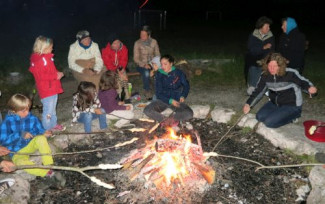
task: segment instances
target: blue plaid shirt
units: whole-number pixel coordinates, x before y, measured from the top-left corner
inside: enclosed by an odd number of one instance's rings
[[[18,115],[13,113],[9,113],[2,122],[0,132],[0,145],[6,147],[11,151],[17,152],[18,151],[26,146],[30,142],[32,138],[30,139],[24,139],[24,135],[28,132],[34,136],[42,134],[46,131],[45,130],[42,125],[40,121],[37,117],[30,113],[24,118],[22,118]]]

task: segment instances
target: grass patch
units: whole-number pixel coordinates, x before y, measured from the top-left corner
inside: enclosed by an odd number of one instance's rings
[[[290,150],[289,149],[285,149],[285,153],[290,156],[296,160],[301,161],[301,163],[311,164],[312,163],[318,163],[320,162],[316,162],[318,161],[316,160],[314,155],[309,155],[305,154],[301,155],[298,155],[294,153]],[[307,166],[305,167],[308,172],[310,172],[313,167],[314,166]]]

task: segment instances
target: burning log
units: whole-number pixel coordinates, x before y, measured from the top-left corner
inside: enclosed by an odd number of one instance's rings
[[[215,171],[209,167],[193,162],[193,163],[195,166],[199,171],[206,181],[210,184],[212,184],[214,182],[215,178]]]
[[[144,161],[143,159],[142,162],[130,171],[130,180],[133,181],[139,173],[144,166],[154,157],[154,154],[149,155],[146,159],[145,157]]]

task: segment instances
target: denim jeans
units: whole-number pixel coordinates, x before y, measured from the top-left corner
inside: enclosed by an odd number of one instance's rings
[[[57,93],[56,95],[51,96],[41,99],[42,104],[43,104],[42,123],[43,127],[47,130],[49,130],[56,126],[57,124],[56,108],[58,97]]]
[[[149,91],[150,89],[150,70],[142,67],[138,67],[136,68],[139,73],[140,71],[141,77],[142,75],[143,88],[144,90]]]
[[[260,77],[262,72],[262,68],[260,67],[252,66],[249,68],[248,79],[248,85],[254,87],[256,87],[258,81]]]
[[[302,107],[300,106],[290,106],[288,105],[278,106],[269,101],[257,112],[256,117],[257,120],[264,123],[267,127],[272,128],[277,128],[292,122],[295,119],[300,117],[301,115]]]
[[[175,115],[173,116],[175,120],[182,121],[190,119],[193,117],[193,110],[187,105],[183,103],[180,103],[180,107],[175,107],[172,105],[167,104],[162,101],[158,99],[154,101],[153,101],[148,105],[145,107],[144,112],[148,117],[153,119],[159,122],[161,122],[165,117],[161,112],[168,108],[172,109],[175,113]]]
[[[84,125],[84,129],[86,133],[90,133],[91,132],[91,128],[92,120],[99,118],[99,123],[100,129],[104,129],[107,128],[106,115],[105,110],[103,109],[101,109],[102,114],[99,115],[94,113],[89,112],[85,112],[81,113],[79,119],[78,117],[78,122],[83,123]]]

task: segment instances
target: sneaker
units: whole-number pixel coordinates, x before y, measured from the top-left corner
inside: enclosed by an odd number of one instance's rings
[[[255,87],[251,86],[247,89],[247,94],[250,96],[253,92],[255,89]]]
[[[50,169],[46,176],[47,180],[52,184],[60,188],[60,187],[64,187],[66,183],[66,179],[65,178],[62,174],[63,173],[58,172],[54,172],[51,168],[51,171]]]
[[[15,184],[15,180],[11,178],[6,179],[0,180],[0,195],[7,189],[14,185]]]
[[[298,123],[299,119],[298,121],[298,118],[294,118],[296,119],[292,120],[292,123]]]
[[[51,131],[63,131],[67,128],[65,126],[58,124],[56,126],[51,129]]]

